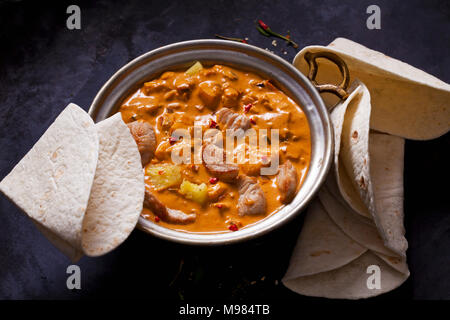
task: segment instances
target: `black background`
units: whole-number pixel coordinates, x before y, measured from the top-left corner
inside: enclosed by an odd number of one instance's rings
[[[450,1],[265,1],[191,1],[80,1],[52,3],[40,1],[0,1],[0,175],[1,180],[35,143],[54,119],[70,101],[76,103],[86,110],[103,83],[120,67],[135,57],[160,46],[184,40],[214,37],[216,33],[229,36],[249,38],[249,43],[271,50],[291,62],[297,51],[278,40],[278,47],[271,46],[272,39],[261,36],[255,29],[254,21],[260,18],[281,34],[289,32],[301,48],[313,44],[326,45],[337,37],[345,37],[411,64],[450,83]],[[221,248],[194,248],[167,243],[136,230],[125,243],[112,253],[99,258],[84,257],[79,263],[82,271],[82,290],[70,291],[66,288],[66,269],[70,262],[44,239],[31,223],[14,205],[1,194],[0,199],[0,299],[15,299],[142,298],[151,301],[161,298],[180,299],[292,299],[316,301],[293,293],[280,284],[303,220],[303,214],[287,226],[265,238],[243,245]],[[409,242],[408,259],[412,276],[399,289],[374,299],[450,299],[450,257],[449,154],[450,138],[448,134],[438,139],[424,142],[407,141],[405,161],[405,225]],[[381,6],[382,30],[367,30],[366,25],[366,8],[373,3]],[[66,9],[69,4],[78,4],[81,8],[82,30],[66,29]]]

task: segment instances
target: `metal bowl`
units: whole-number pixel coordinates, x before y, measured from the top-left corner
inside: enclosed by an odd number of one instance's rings
[[[173,44],[151,51],[136,58],[117,71],[105,84],[97,94],[90,108],[89,113],[95,122],[100,121],[117,112],[123,100],[145,82],[160,75],[163,71],[189,67],[193,62],[198,60],[206,64],[222,64],[254,72],[271,80],[303,109],[309,122],[311,132],[312,148],[310,166],[306,177],[298,193],[291,203],[285,206],[279,211],[252,225],[235,232],[211,233],[193,233],[171,230],[140,217],[137,225],[139,229],[163,239],[186,244],[197,245],[210,245],[229,244],[256,238],[273,230],[288,222],[303,210],[318,190],[324,181],[330,166],[332,153],[332,131],[327,110],[320,96],[309,80],[290,64],[279,57],[267,51],[251,45],[228,41],[218,40],[193,40]]]

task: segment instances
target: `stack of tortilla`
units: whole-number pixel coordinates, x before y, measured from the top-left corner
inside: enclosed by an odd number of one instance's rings
[[[426,73],[400,61],[391,58],[346,39],[338,38],[327,47],[317,46],[306,47],[295,58],[294,65],[306,75],[309,69],[303,55],[307,52],[332,52],[340,56],[348,65],[351,77],[351,93],[345,101],[339,102],[337,98],[325,93],[323,97],[328,107],[333,107],[331,116],[334,132],[335,149],[333,166],[327,180],[309,209],[300,235],[283,282],[289,289],[304,295],[332,298],[355,299],[371,297],[395,289],[410,276],[406,260],[407,241],[404,236],[403,215],[403,175],[404,139],[426,140],[436,138],[450,130],[450,85]],[[326,60],[319,60],[318,83],[339,83],[340,76],[336,67]],[[379,283],[373,282],[376,269]]]
[[[74,104],[69,104],[33,147],[0,183],[0,190],[28,215],[43,234],[59,249],[73,261],[77,261],[84,254],[91,256],[103,255],[120,245],[128,236],[135,227],[143,206],[145,187],[140,155],[136,144],[126,124],[122,121],[120,113],[96,124],[86,112]]]

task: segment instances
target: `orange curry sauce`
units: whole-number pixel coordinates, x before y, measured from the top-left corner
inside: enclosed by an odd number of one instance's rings
[[[280,166],[287,160],[291,161],[297,171],[299,178],[298,190],[306,175],[309,166],[311,149],[310,130],[306,116],[299,106],[269,81],[253,73],[220,65],[204,68],[199,72],[191,76],[182,71],[167,71],[158,78],[146,83],[130,96],[126,98],[120,108],[123,120],[127,123],[139,120],[147,121],[154,127],[158,144],[155,156],[147,166],[164,163],[172,163],[170,153],[172,145],[180,142],[169,141],[172,132],[179,128],[189,129],[192,135],[194,123],[203,125],[203,133],[214,124],[215,118],[214,112],[224,107],[228,107],[234,112],[242,114],[250,118],[253,127],[257,132],[259,128],[272,129],[279,129],[280,141]],[[284,206],[280,201],[280,194],[275,183],[276,176],[261,176],[258,169],[256,175],[247,165],[240,165],[240,173],[256,177],[265,195],[267,203],[267,211],[265,215],[250,216],[238,216],[237,204],[239,195],[236,185],[223,182],[211,183],[210,178],[212,177],[203,165],[182,164],[182,178],[198,184],[205,183],[213,195],[215,188],[225,188],[226,192],[218,199],[212,197],[205,204],[201,205],[184,197],[177,187],[156,191],[146,176],[146,185],[165,206],[188,213],[196,213],[197,217],[194,223],[183,225],[170,224],[161,220],[145,207],[142,213],[143,217],[168,228],[190,232],[230,232],[237,229],[229,226],[234,224],[239,228],[253,224],[278,211]],[[199,92],[202,83],[207,81],[209,85],[213,83],[222,95],[215,106],[206,106]]]

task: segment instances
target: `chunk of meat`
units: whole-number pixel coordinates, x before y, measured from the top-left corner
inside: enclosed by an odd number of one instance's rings
[[[171,146],[172,146],[169,139],[167,139],[160,142],[155,151],[155,156],[158,160],[162,161],[163,160],[169,159],[171,154]]]
[[[208,192],[208,197],[212,202],[216,202],[226,193],[228,189],[225,183],[219,182],[218,183],[213,185],[209,187]]]
[[[222,132],[217,129],[207,129],[203,137],[203,143],[206,144],[210,144],[210,143],[220,147],[222,147],[224,142],[223,139]]]
[[[205,105],[207,107],[211,109],[216,109],[221,97],[222,93],[222,88],[217,82],[208,80],[208,81],[201,82],[199,85],[199,96]]]
[[[227,182],[233,182],[239,173],[239,166],[235,164],[231,163],[226,163],[226,156],[225,151],[221,148],[211,143],[208,143],[203,146],[202,158],[205,166],[210,173],[221,180]]]
[[[218,73],[221,74],[227,79],[231,81],[234,81],[238,79],[238,76],[230,69],[224,66],[220,65],[216,65],[212,68]]]
[[[177,90],[173,89],[174,90],[171,90],[164,94],[164,96],[163,96],[165,101],[172,101],[176,99],[179,95]]]
[[[192,79],[188,77],[189,78],[184,79],[180,79],[182,80],[178,82],[176,80],[175,85],[175,86],[180,98],[183,100],[188,100],[192,91],[195,86],[195,85]]]
[[[189,75],[185,73],[181,73],[176,76],[172,83],[177,90],[181,92],[186,91],[191,91],[195,86],[195,82],[193,78]]]
[[[244,174],[251,176],[257,176],[261,174],[261,168],[268,165],[260,161],[256,163],[248,163],[250,162],[245,163],[240,166]]]
[[[292,200],[295,195],[298,183],[299,178],[297,172],[295,168],[288,159],[283,165],[279,166],[279,170],[278,174],[276,178],[276,183],[277,187],[280,192],[281,196],[281,201],[286,204]]]
[[[238,212],[240,216],[249,215],[254,215],[265,214],[267,205],[264,193],[257,180],[246,176],[240,176],[238,180],[239,199],[238,200]]]
[[[262,175],[262,168],[266,167],[270,167],[271,163],[279,156],[277,152],[269,149],[255,146],[248,146],[245,150],[245,161],[239,164],[241,170],[245,175],[250,176],[257,176]]]
[[[251,91],[243,91],[245,92],[242,97],[241,100],[241,102],[245,105],[249,104],[254,103],[258,100],[257,96]]]
[[[222,125],[226,126],[227,129],[237,130],[240,129],[246,130],[250,128],[251,124],[250,120],[246,116],[236,113],[231,110],[227,108],[223,108],[216,112],[216,114],[217,122]]]
[[[145,194],[144,205],[150,209],[156,215],[164,221],[168,223],[177,224],[189,224],[195,222],[196,218],[196,214],[187,214],[181,211],[168,208],[154,195],[146,189]]]
[[[175,75],[175,73],[171,71],[167,71],[163,73],[160,78],[163,80],[166,80],[174,77]]]
[[[258,115],[254,115],[252,118],[256,120],[260,128],[271,129],[267,131],[269,132],[273,129],[279,129],[279,136],[282,141],[285,141],[292,137],[292,130],[290,130],[291,122],[291,115],[289,112],[279,111],[277,112],[264,112]]]
[[[146,95],[149,95],[155,93],[169,91],[170,89],[169,85],[168,85],[167,81],[159,79],[155,80],[153,80],[149,82],[144,83],[143,90]]]
[[[173,108],[166,107],[161,115],[157,117],[156,123],[157,127],[158,130],[163,132],[168,133],[177,119],[178,115],[176,112],[175,114]]]
[[[140,152],[142,165],[145,166],[153,157],[155,152],[156,146],[156,137],[154,129],[150,124],[144,121],[139,120],[127,124],[129,128],[131,133],[137,144],[139,152]]]
[[[238,105],[239,93],[237,90],[231,87],[229,87],[225,89],[222,97],[222,103],[224,107],[232,108]]]

